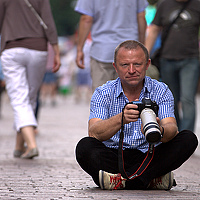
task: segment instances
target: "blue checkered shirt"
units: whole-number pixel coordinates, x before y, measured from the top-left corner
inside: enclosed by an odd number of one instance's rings
[[[93,118],[98,118],[103,120],[108,119],[122,112],[123,107],[124,108],[125,104],[129,102],[122,89],[121,82],[119,78],[115,79],[117,80],[109,81],[96,89],[92,97],[90,107],[90,113],[89,120]],[[159,107],[158,116],[161,120],[168,117],[174,117],[174,99],[172,94],[170,90],[166,84],[150,78],[146,76],[145,79],[144,86],[140,94],[139,100],[142,101],[143,97],[149,98],[157,103]],[[124,137],[123,146],[124,148],[137,149],[143,152],[147,151],[149,145],[141,131],[141,119],[139,118],[136,122],[132,122],[124,125]],[[113,137],[108,140],[103,142],[107,147],[112,148],[118,148],[119,143],[120,129]]]

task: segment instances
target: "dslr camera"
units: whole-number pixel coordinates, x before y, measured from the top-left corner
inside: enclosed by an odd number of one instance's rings
[[[143,98],[142,101],[134,101],[130,103],[135,104],[138,106],[138,109],[137,109],[140,113],[140,117],[142,121],[144,134],[146,139],[148,143],[152,144],[156,144],[159,142],[160,142],[162,136],[161,133],[160,128],[156,120],[156,116],[158,115],[158,110],[159,108],[156,102],[155,101],[151,101],[151,99],[147,98]]]

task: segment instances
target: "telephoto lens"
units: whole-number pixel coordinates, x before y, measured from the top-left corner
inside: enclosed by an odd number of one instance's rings
[[[148,143],[153,144],[157,144],[161,139],[161,135],[160,128],[156,120],[156,116],[155,112],[152,109],[146,108],[144,109],[143,109],[140,115],[140,117],[142,121],[144,134],[146,139]]]

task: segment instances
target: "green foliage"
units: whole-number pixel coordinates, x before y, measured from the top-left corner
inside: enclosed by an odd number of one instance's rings
[[[50,0],[51,7],[53,15],[59,36],[63,36],[70,35],[74,34],[78,24],[80,15],[74,11],[75,3],[76,5],[76,0]]]

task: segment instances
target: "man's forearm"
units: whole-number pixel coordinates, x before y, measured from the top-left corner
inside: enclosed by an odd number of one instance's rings
[[[93,21],[93,18],[87,15],[81,15],[79,25],[79,32],[78,36],[79,34],[78,38],[77,51],[82,51],[85,41],[91,29]]]
[[[138,23],[138,36],[139,42],[143,43],[143,44],[145,43],[146,31],[147,25],[145,17],[145,12],[140,12],[142,13],[139,13],[137,17]]]
[[[99,140],[101,141],[105,141],[109,139],[113,136],[120,130],[121,126],[121,119],[122,115],[121,113],[117,115],[112,117],[109,119],[103,120],[95,119],[91,119],[89,122],[89,135],[90,137],[94,137]]]
[[[148,29],[147,36],[145,41],[145,45],[147,49],[149,52],[150,53],[158,36],[161,29],[161,28],[153,24],[151,24]]]
[[[164,129],[160,131],[163,131],[163,139],[162,137],[161,142],[165,143],[168,142],[174,138],[178,133],[178,129],[176,123],[171,122],[161,125],[163,128]]]

